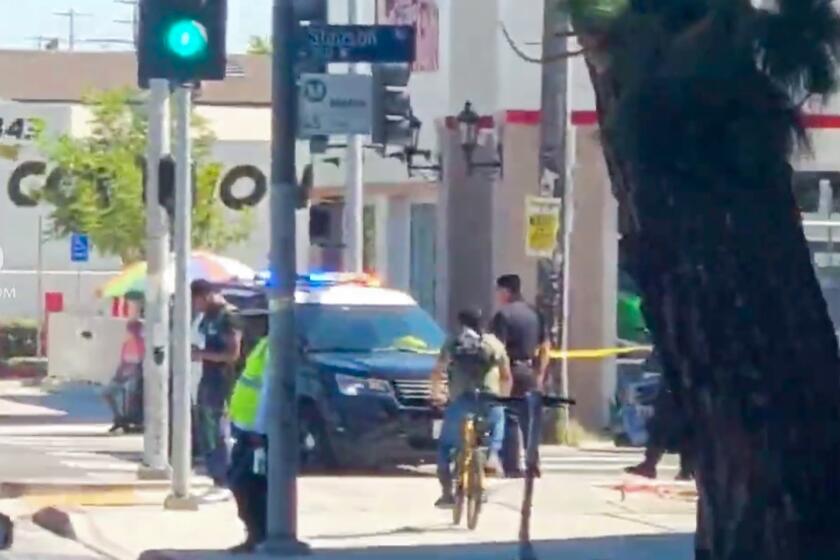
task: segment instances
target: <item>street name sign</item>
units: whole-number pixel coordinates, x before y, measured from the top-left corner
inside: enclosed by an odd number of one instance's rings
[[[313,58],[327,62],[346,63],[362,62],[381,63],[414,63],[416,55],[416,31],[413,25],[310,25],[299,28],[298,44],[303,58]]]
[[[371,133],[372,111],[372,79],[370,75],[347,74],[332,75],[326,74],[302,74],[299,89],[299,128],[298,133],[301,138],[308,138],[332,135],[364,135]]]

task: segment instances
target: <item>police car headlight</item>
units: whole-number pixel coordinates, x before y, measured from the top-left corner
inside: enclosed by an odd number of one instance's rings
[[[393,392],[390,383],[386,380],[367,378],[339,374],[335,376],[338,389],[343,395],[350,396],[357,396],[361,394],[389,394]]]

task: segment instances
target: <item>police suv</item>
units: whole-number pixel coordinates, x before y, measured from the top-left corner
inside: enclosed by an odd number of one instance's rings
[[[380,287],[375,279],[366,275],[323,273],[299,277],[296,291],[296,321],[300,354],[298,381],[300,438],[302,466],[310,468],[360,467],[422,462],[433,459],[439,423],[430,404],[430,375],[445,334],[428,313],[405,293]],[[229,301],[242,309],[266,308],[264,288],[229,287],[221,291]]]

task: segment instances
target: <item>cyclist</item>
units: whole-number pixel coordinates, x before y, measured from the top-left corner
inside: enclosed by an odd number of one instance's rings
[[[447,341],[441,351],[431,378],[433,403],[442,404],[446,402],[443,389],[444,372],[448,372],[449,404],[445,411],[440,435],[437,470],[443,493],[435,505],[442,508],[452,507],[454,503],[450,462],[453,452],[459,447],[461,426],[466,415],[476,410],[475,390],[502,396],[509,396],[512,384],[510,365],[503,343],[494,335],[484,331],[480,310],[465,310],[458,313],[459,332]],[[499,455],[504,437],[504,409],[500,406],[488,406],[485,416],[490,431],[489,452],[486,470],[500,472],[501,466]]]

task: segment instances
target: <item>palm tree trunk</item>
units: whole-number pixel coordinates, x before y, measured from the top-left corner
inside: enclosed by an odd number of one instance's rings
[[[791,189],[792,170],[781,153],[770,184],[744,185],[742,180],[721,171],[703,191],[682,188],[685,177],[645,174],[620,156],[607,134],[603,136],[604,152],[613,187],[621,209],[622,234],[631,251],[632,273],[642,292],[645,315],[666,366],[667,381],[687,419],[697,451],[698,489],[702,506],[698,548],[709,547],[700,557],[718,560],[824,560],[840,558],[840,364],[837,341],[814,271]],[[608,115],[617,101],[620,86],[606,70],[589,65],[600,115]]]

